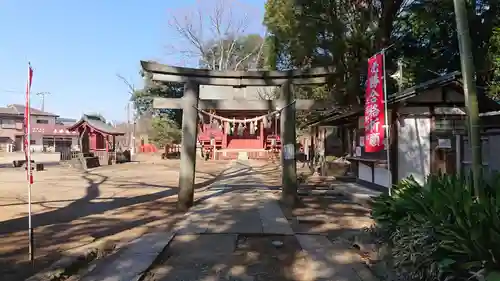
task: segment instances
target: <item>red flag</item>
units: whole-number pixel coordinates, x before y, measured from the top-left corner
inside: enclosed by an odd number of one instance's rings
[[[365,131],[365,152],[377,152],[384,149],[384,120],[385,116],[384,107],[384,85],[383,60],[384,53],[379,53],[368,59],[368,79],[366,87],[366,93],[364,121]]]
[[[25,131],[24,140],[24,147],[26,164],[27,172],[27,179],[31,185],[33,182],[33,176],[31,164],[31,150],[30,146],[31,140],[30,112],[30,96],[32,81],[33,73],[33,69],[29,63],[29,68],[28,79],[26,89],[26,99],[24,117],[24,127]]]

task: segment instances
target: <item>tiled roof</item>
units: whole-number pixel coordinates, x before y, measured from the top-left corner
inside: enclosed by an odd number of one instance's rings
[[[51,113],[42,111],[35,108],[30,108],[30,111],[31,115],[45,116],[49,116],[58,117],[58,115]],[[25,106],[24,105],[16,104],[13,104],[8,106],[8,108],[10,108],[14,109],[15,113],[13,114],[18,114],[23,115],[25,110]]]
[[[70,130],[74,130],[79,127],[82,123],[86,123],[91,127],[99,131],[112,135],[124,135],[124,133],[118,130],[114,127],[108,124],[104,121],[102,117],[94,115],[86,114],[84,114],[80,120],[73,125],[68,128]]]
[[[0,107],[0,114],[5,115],[18,115],[16,110],[14,108],[6,107]]]
[[[71,123],[75,123],[79,120],[70,118],[63,118],[59,117],[55,120],[58,122]]]

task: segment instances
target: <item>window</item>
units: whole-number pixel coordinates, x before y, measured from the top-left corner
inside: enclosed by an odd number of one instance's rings
[[[38,124],[47,124],[50,122],[47,120],[41,119],[37,119],[36,122]]]
[[[1,128],[7,129],[11,128],[15,128],[15,120],[11,119],[0,119]]]
[[[30,145],[36,145],[36,140],[30,140]]]
[[[43,141],[42,139],[43,145],[45,147],[50,147],[54,146],[55,139],[51,137],[43,137]]]
[[[0,119],[0,124],[13,124],[16,122],[12,119]]]

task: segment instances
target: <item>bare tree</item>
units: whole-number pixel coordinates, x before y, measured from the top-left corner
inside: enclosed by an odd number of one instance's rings
[[[127,136],[124,143],[125,145],[129,146],[132,144],[132,140],[135,140],[136,133],[136,129],[137,117],[136,110],[133,110],[132,114],[133,116],[129,115],[131,114],[130,109],[130,101],[134,95],[136,91],[136,89],[134,85],[121,75],[120,74],[116,74],[117,78],[119,79],[127,86],[130,97],[126,107],[127,113],[127,126],[126,130]],[[132,121],[131,123],[131,119],[132,117]]]
[[[263,56],[263,48],[265,40],[259,36],[260,39],[248,37],[247,30],[251,22],[251,18],[246,7],[239,7],[238,3],[234,0],[204,0],[198,2],[195,10],[183,16],[178,13],[172,13],[169,23],[170,27],[178,34],[183,42],[169,45],[168,48],[171,53],[176,55],[181,54],[185,57],[198,60],[202,67],[215,70],[233,70],[258,68]],[[242,42],[243,38],[254,42]]]
[[[119,79],[126,85],[128,89],[128,93],[132,96],[136,90],[135,86],[120,74],[116,74],[117,78]]]

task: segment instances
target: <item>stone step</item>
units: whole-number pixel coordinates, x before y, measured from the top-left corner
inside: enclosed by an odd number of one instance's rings
[[[238,154],[238,158],[236,159],[241,160],[248,160],[248,153],[246,152],[239,152]]]

